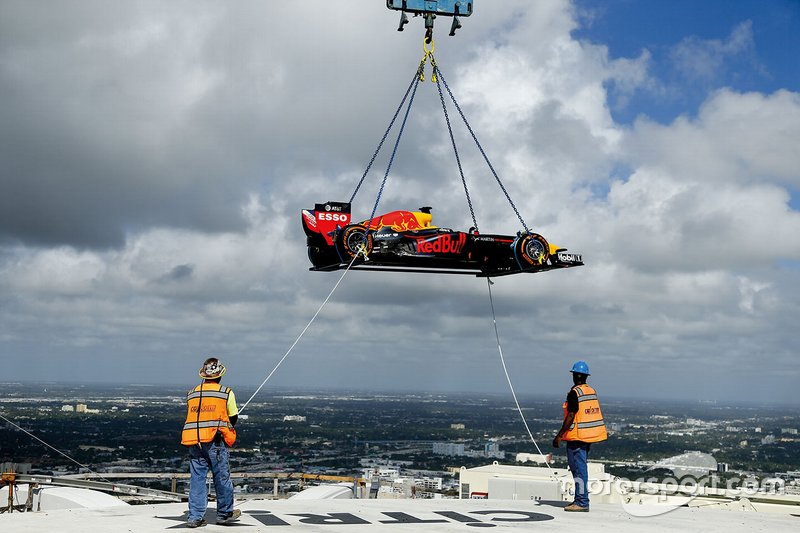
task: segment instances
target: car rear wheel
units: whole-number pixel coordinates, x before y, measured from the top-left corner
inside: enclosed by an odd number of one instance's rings
[[[366,230],[365,226],[358,224],[345,226],[336,236],[336,247],[339,254],[343,259],[349,256],[351,258],[357,255],[363,246],[363,255],[367,257],[372,250],[373,239],[372,241],[372,235],[368,233],[365,242],[365,237]]]
[[[518,258],[521,258],[523,264],[534,266],[542,265],[546,263],[549,257],[549,245],[545,238],[538,234],[532,233],[525,236],[518,240],[516,252]]]

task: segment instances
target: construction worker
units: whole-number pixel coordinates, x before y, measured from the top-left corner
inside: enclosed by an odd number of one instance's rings
[[[607,434],[596,391],[585,382],[590,373],[588,366],[584,361],[577,361],[572,368],[573,384],[563,405],[564,420],[561,427],[553,439],[553,447],[559,448],[561,440],[566,441],[569,468],[573,476],[575,487],[575,501],[563,509],[567,512],[589,512],[589,507],[587,462],[591,444],[607,440]]]
[[[203,382],[189,392],[187,397],[188,409],[182,433],[182,444],[189,448],[191,480],[190,478],[189,509],[187,527],[194,528],[206,525],[204,518],[208,503],[206,484],[207,472],[211,470],[215,487],[217,520],[217,525],[228,525],[239,518],[241,511],[233,508],[233,489],[229,467],[229,448],[234,444],[236,437],[235,425],[238,418],[238,411],[234,394],[232,390],[219,384],[226,371],[225,366],[216,358],[211,357],[205,361],[199,372]]]

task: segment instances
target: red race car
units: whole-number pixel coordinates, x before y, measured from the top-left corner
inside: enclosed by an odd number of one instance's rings
[[[330,271],[345,268],[353,261],[352,268],[357,269],[473,274],[479,277],[493,277],[524,272],[537,272],[583,265],[582,256],[552,244],[539,234],[519,232],[514,236],[479,233],[473,229],[466,232],[432,226],[431,207],[423,207],[416,211],[394,211],[351,225],[350,204],[343,202],[328,202],[315,205],[314,210],[302,210],[303,227],[307,237],[308,255],[315,271]]]

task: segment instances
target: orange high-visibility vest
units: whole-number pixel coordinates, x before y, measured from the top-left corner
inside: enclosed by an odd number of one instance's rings
[[[188,410],[185,423],[183,427],[181,443],[185,445],[192,445],[211,442],[214,438],[217,432],[221,433],[227,445],[232,446],[236,439],[236,432],[230,422],[227,410],[227,405],[230,389],[217,383],[211,383],[203,382],[187,395]]]
[[[607,440],[607,434],[596,391],[587,384],[573,386],[578,398],[578,408],[572,424],[561,438],[565,441],[580,441],[589,443]],[[565,400],[563,407],[565,420],[568,414],[567,404]]]

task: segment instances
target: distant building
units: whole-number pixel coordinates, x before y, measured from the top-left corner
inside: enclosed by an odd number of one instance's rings
[[[400,478],[400,470],[398,467],[388,466],[369,468],[363,470],[363,476],[367,479],[373,479],[394,480]]]
[[[84,451],[88,451],[93,450],[103,452],[111,452],[116,451],[120,448],[109,447],[96,445],[79,445],[79,449]]]
[[[718,463],[717,466],[717,472],[719,473],[723,473],[728,472],[729,466],[727,463]]]
[[[505,459],[505,452],[502,452],[500,449],[499,443],[491,441],[484,445],[484,456],[488,458],[492,458]]]
[[[798,430],[795,428],[782,428],[781,430],[781,434],[785,434],[796,435],[798,434]]]
[[[465,428],[465,424],[461,423],[452,423],[450,426],[451,429],[458,430],[464,430]]]
[[[33,463],[24,463],[4,462],[0,464],[0,473],[6,473],[13,472],[19,474],[29,474]]]
[[[462,443],[457,443],[435,442],[432,446],[432,453],[436,455],[459,456],[465,456],[465,445]]]
[[[435,490],[439,491],[442,490],[442,477],[436,477],[432,478],[430,477],[425,477],[421,478],[415,478],[414,483],[417,487],[421,487],[428,490]]]
[[[77,403],[75,407],[75,412],[80,413],[86,413],[87,411],[87,405],[85,404]]]
[[[761,433],[762,432],[762,428],[760,427],[755,427],[754,431],[757,433]]]
[[[521,453],[516,454],[516,462],[531,462],[537,464],[543,464],[552,462],[552,454],[543,454]]]
[[[305,422],[306,420],[306,416],[298,415],[286,415],[282,418],[284,422]]]
[[[74,411],[74,407],[71,405],[63,405],[61,409],[62,411],[67,412],[72,412]]]
[[[773,444],[777,441],[776,440],[775,436],[771,435],[768,435],[761,439],[761,444],[765,445],[769,444]]]

